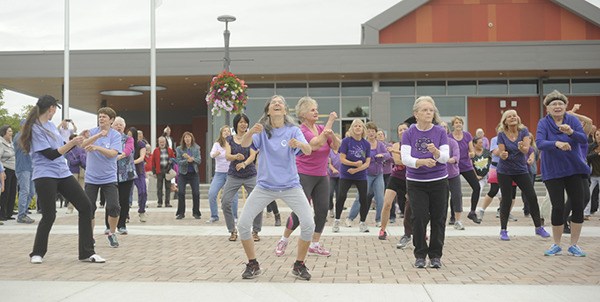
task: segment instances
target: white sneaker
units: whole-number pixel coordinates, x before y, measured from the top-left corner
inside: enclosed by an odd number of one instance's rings
[[[347,228],[348,227],[352,227],[352,220],[350,218],[346,218],[345,223]]]
[[[105,263],[106,261],[105,259],[100,256],[96,254],[94,254],[88,258],[83,259],[79,260],[83,262],[98,263]]]
[[[332,231],[337,233],[338,231],[339,233],[340,227],[340,221],[339,219],[335,219],[333,224]]]
[[[35,255],[30,258],[30,263],[33,264],[40,264],[44,261],[43,260],[42,256],[36,255]]]
[[[376,227],[381,227],[381,222],[376,222]]]
[[[368,226],[367,226],[365,222],[360,222],[359,225],[359,232],[369,232]]]
[[[139,218],[140,222],[144,222],[148,221],[145,219],[147,218],[146,213],[139,213]]]
[[[486,211],[482,208],[478,208],[476,212],[478,219],[481,220],[483,219],[485,212]]]
[[[508,218],[509,220],[515,222],[513,221],[518,221],[518,219],[514,216],[511,214],[509,214],[509,218]]]
[[[465,228],[461,221],[455,221],[454,228],[454,229],[459,230],[465,230]]]

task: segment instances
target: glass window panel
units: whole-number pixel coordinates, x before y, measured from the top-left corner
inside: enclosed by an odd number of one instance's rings
[[[345,117],[368,117],[369,115],[370,97],[343,97],[342,100],[342,110],[343,114],[338,116]]]
[[[570,93],[569,84],[569,80],[548,80],[543,82],[543,91],[545,96],[554,90],[558,90],[560,92],[565,94],[569,94]]]
[[[600,93],[600,79],[573,79],[572,82],[572,93]]]
[[[262,115],[264,107],[268,99],[268,98],[272,96],[271,94],[269,97],[262,98],[249,98],[246,108],[244,112],[248,117],[250,120],[250,125],[252,125],[258,121],[258,120]],[[233,115],[230,120],[233,121]]]
[[[248,84],[248,88],[247,88],[246,92],[249,97],[262,98],[268,98],[274,95],[275,93],[274,85],[275,84],[272,83],[268,84]]]
[[[385,91],[390,92],[391,95],[407,95],[414,96],[415,94],[415,83],[414,81],[410,81],[408,82],[380,82],[380,86],[379,90],[381,91]]]
[[[341,91],[343,96],[369,96],[369,98],[372,94],[372,83],[370,82],[345,82],[347,83],[342,83],[342,89]]]
[[[289,99],[291,98],[299,98],[307,95],[307,90],[306,83],[278,83],[276,89],[276,94],[284,96],[289,103]]]
[[[396,127],[399,123],[404,121],[408,118],[412,116],[413,108],[415,97],[390,97],[390,126],[392,131],[388,135],[388,140],[391,140],[397,142],[399,139],[397,135]]]
[[[537,95],[538,93],[538,88],[537,81],[533,80],[511,80],[510,83],[510,94],[513,95]]]
[[[448,95],[464,95],[468,96],[477,94],[476,89],[476,81],[449,81],[448,84]]]
[[[313,97],[332,96],[339,96],[340,92],[339,83],[309,83],[308,95]]]
[[[416,95],[419,96],[425,96],[442,95],[446,95],[446,92],[445,81],[417,81],[417,91]]]
[[[466,116],[466,97],[458,96],[451,97],[449,96],[439,96],[434,98],[436,105],[441,116],[445,117],[462,116]]]
[[[479,81],[479,89],[478,94],[481,95],[506,95],[508,91],[507,92],[508,84],[507,86],[507,81],[503,80],[499,81]]]

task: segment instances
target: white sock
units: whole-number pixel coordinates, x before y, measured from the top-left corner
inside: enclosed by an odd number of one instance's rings
[[[320,244],[319,242],[311,242],[310,245],[311,248],[315,248],[321,245]]]
[[[288,241],[288,238],[284,237],[283,235],[280,240],[287,241]]]

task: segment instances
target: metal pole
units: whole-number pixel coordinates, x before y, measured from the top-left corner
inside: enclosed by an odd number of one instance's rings
[[[155,14],[156,4],[154,0],[151,1],[151,68],[150,91],[150,107],[151,113],[150,130],[151,138],[150,145],[152,146],[152,150],[156,147],[157,133],[156,129],[157,125],[156,116],[156,65],[156,44],[155,21]]]
[[[69,21],[70,15],[69,0],[65,0],[65,14],[64,43],[64,72],[63,105],[62,110],[63,120],[69,118],[69,114],[70,100],[69,98],[70,94],[70,75],[69,71],[70,55],[70,38],[69,40],[70,32],[70,26]]]
[[[223,69],[226,71],[230,71],[230,61],[229,50],[230,32],[228,29],[228,23],[236,20],[237,19],[233,16],[229,15],[222,15],[217,18],[217,20],[225,23],[225,30],[223,34],[224,36],[224,44],[225,42],[224,49],[225,54],[224,58]],[[225,122],[228,126],[230,123],[230,114],[228,111],[225,115]]]

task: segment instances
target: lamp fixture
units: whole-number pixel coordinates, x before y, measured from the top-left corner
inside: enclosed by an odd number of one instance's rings
[[[134,90],[104,90],[99,92],[101,93],[99,94],[106,96],[138,96],[143,94],[142,92]]]
[[[151,91],[151,86],[149,85],[132,85],[128,88],[132,90],[143,91]],[[160,91],[168,89],[164,86],[158,85],[156,87],[156,91]]]

